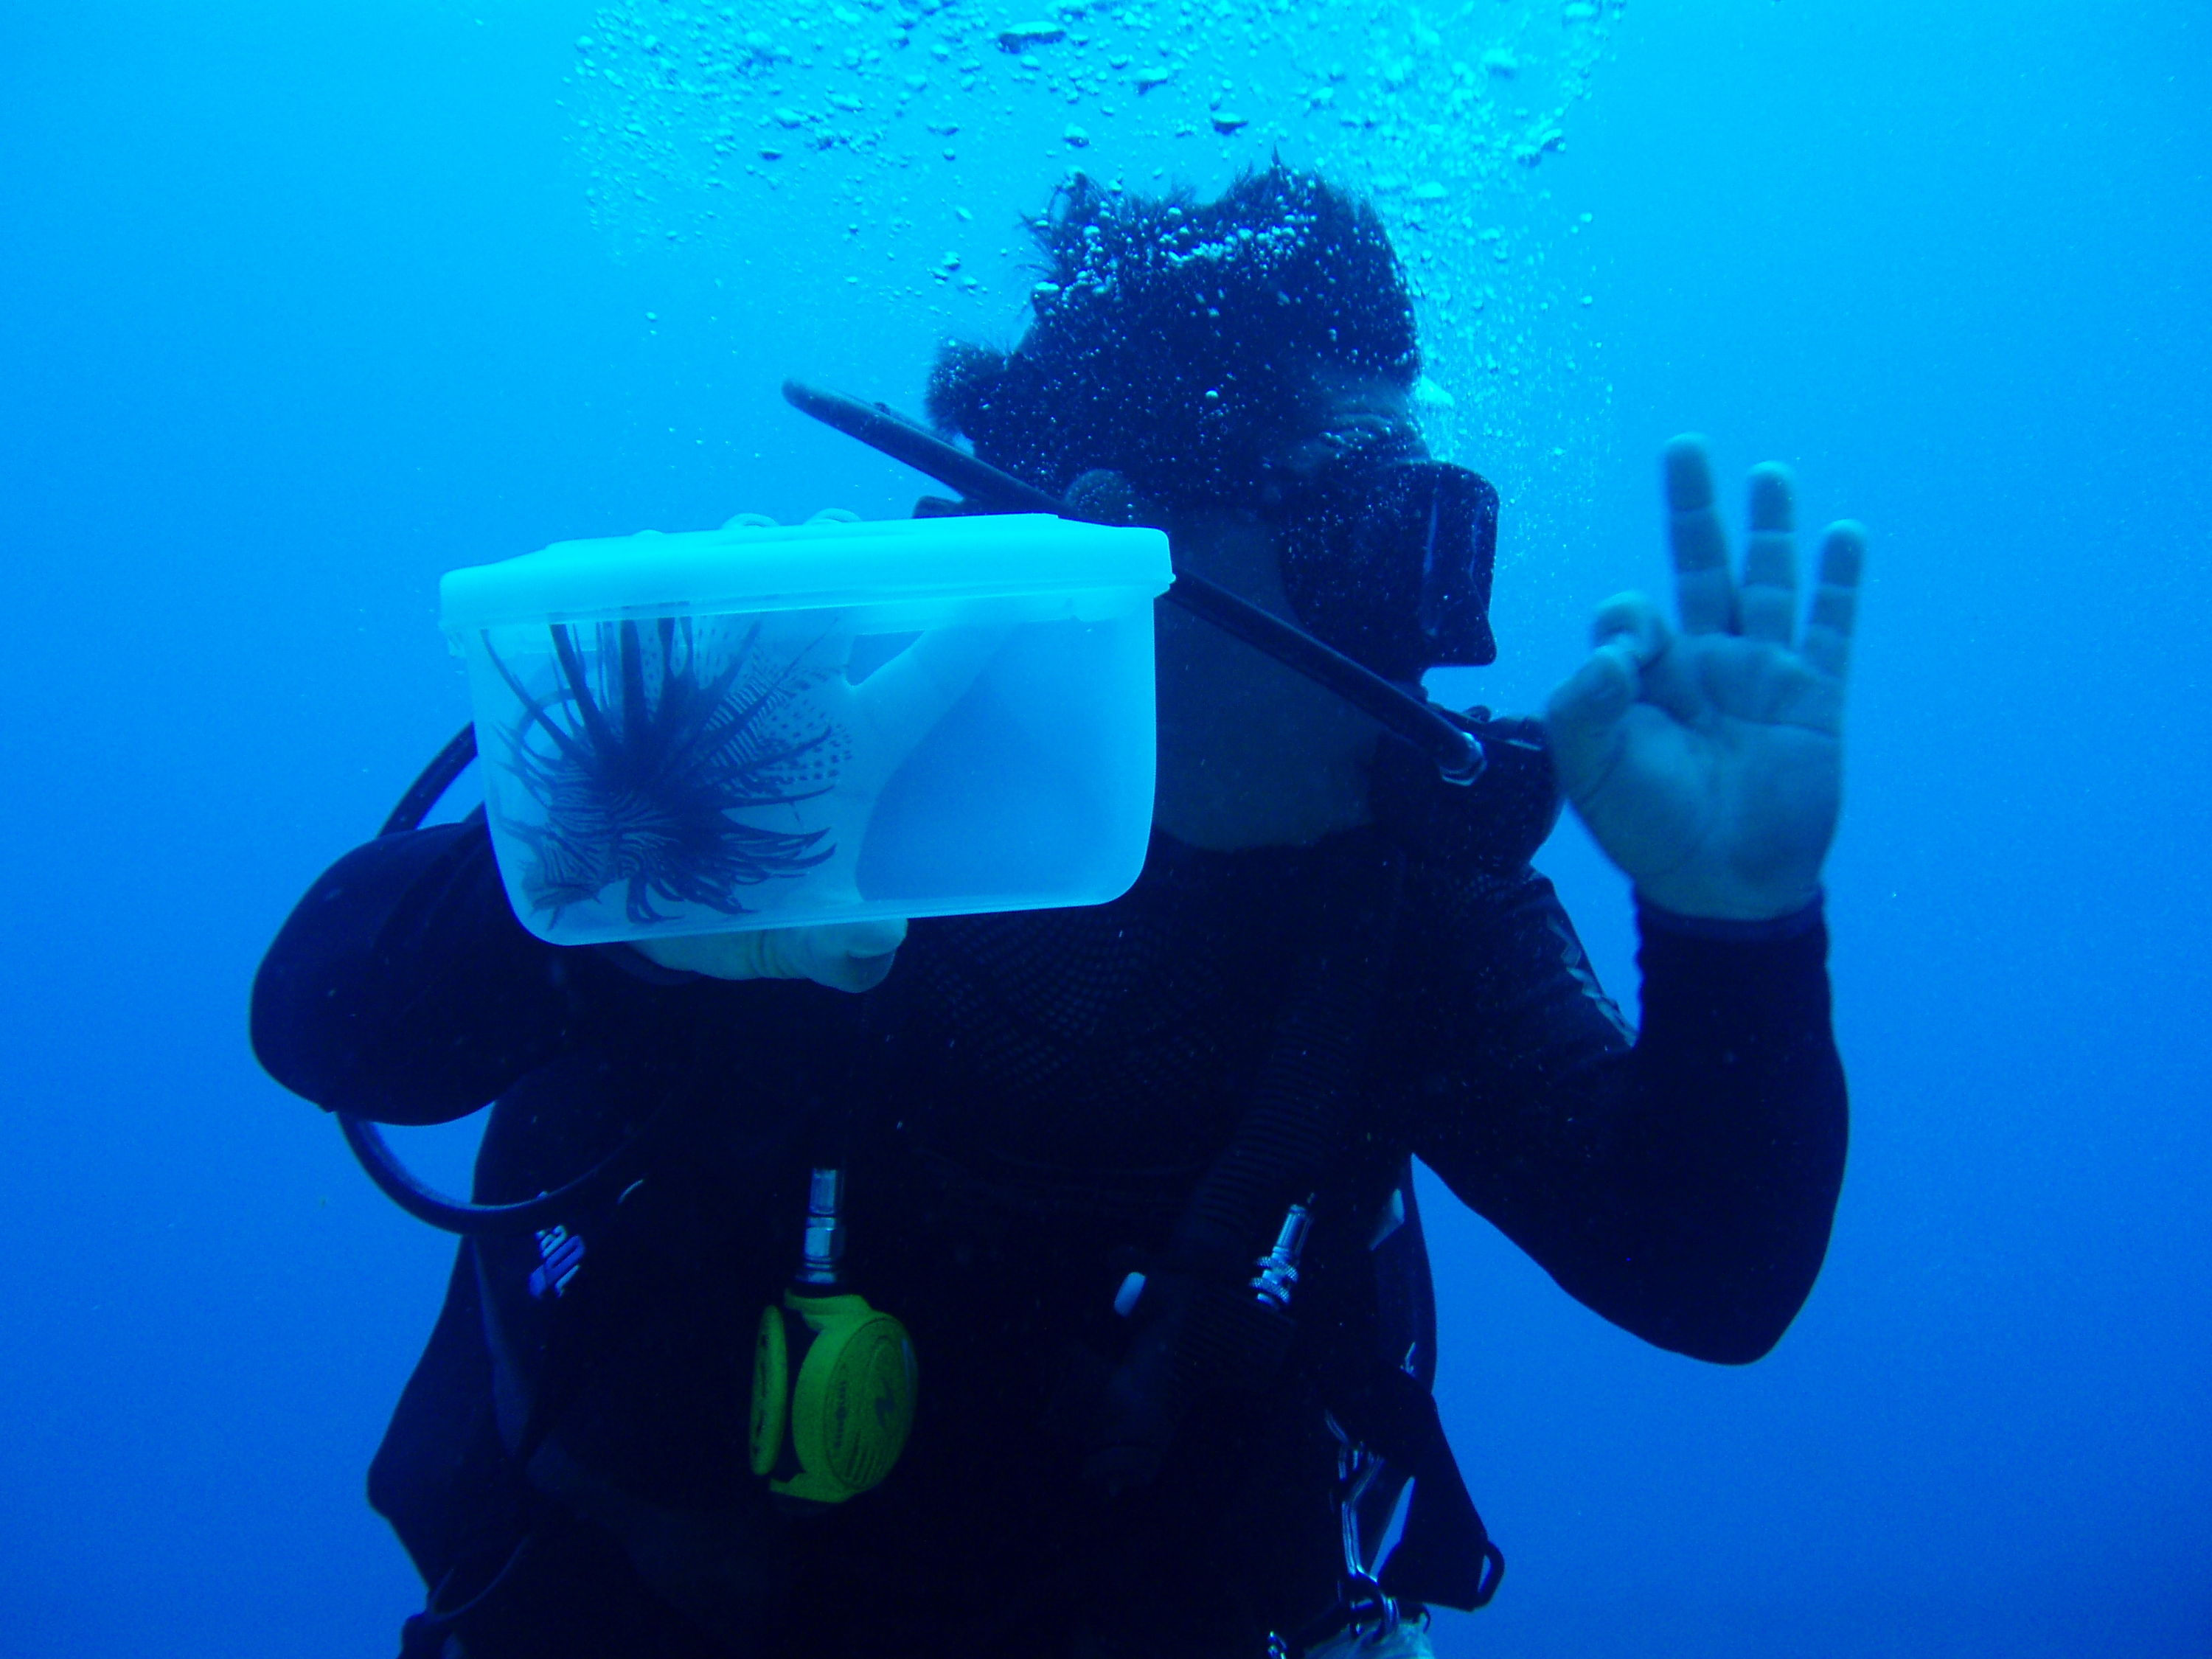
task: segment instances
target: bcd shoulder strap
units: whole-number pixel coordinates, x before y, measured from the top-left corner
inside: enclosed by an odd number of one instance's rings
[[[1358,842],[1316,896],[1298,967],[1249,1103],[1230,1143],[1199,1181],[1176,1226],[1159,1267],[1146,1276],[1128,1345],[1119,1362],[1083,1383],[1091,1398],[1075,1411],[1086,1427],[1085,1477],[1111,1490],[1148,1484],[1161,1468],[1176,1431],[1195,1399],[1209,1391],[1264,1387],[1280,1366],[1295,1329],[1286,1311],[1255,1296],[1248,1280],[1291,1206],[1322,1188],[1348,1138],[1351,1117],[1397,927],[1405,860],[1394,849]]]
[[[1176,1227],[1161,1267],[1146,1277],[1129,1344],[1118,1363],[1080,1381],[1087,1434],[1085,1477],[1111,1491],[1149,1483],[1160,1471],[1182,1421],[1198,1396],[1214,1390],[1264,1388],[1279,1369],[1295,1332],[1289,1313],[1254,1294],[1249,1278],[1288,1206],[1322,1190],[1352,1139],[1353,1115],[1401,919],[1410,848],[1366,844],[1346,860],[1318,901],[1292,987],[1247,1109],[1229,1144],[1199,1182]],[[1382,1582],[1385,1591],[1431,1604],[1474,1609],[1494,1595],[1504,1565],[1466,1487],[1425,1383],[1371,1354],[1331,1369],[1321,1380],[1330,1410],[1346,1431],[1413,1480],[1413,1494]],[[1521,821],[1486,846],[1431,847],[1431,854],[1525,861],[1557,811],[1540,732],[1520,756]]]

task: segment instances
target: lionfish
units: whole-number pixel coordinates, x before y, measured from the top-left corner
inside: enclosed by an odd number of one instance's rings
[[[514,826],[534,859],[521,884],[535,908],[554,915],[621,884],[629,921],[641,926],[667,920],[654,900],[743,915],[742,890],[773,878],[798,875],[833,856],[825,830],[781,832],[738,821],[732,814],[791,805],[829,793],[842,760],[842,742],[833,726],[807,720],[799,699],[823,674],[799,667],[807,653],[775,663],[758,648],[762,624],[756,621],[709,677],[690,618],[662,617],[649,641],[636,621],[593,624],[595,654],[587,665],[574,624],[550,628],[557,672],[551,692],[532,695],[494,651],[490,661],[522,705],[507,766],[545,812],[544,824]]]

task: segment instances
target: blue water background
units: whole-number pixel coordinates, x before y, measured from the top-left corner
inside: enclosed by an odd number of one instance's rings
[[[2212,30],[2201,4],[1636,0],[1546,182],[1553,222],[1592,216],[1549,252],[1559,293],[1588,294],[1603,367],[1548,390],[1592,483],[1509,513],[1497,613],[1504,659],[1452,689],[1523,708],[1573,662],[1588,607],[1617,586],[1662,583],[1650,454],[1675,429],[1708,428],[1728,474],[1769,456],[1799,468],[1808,522],[1849,511],[1875,533],[1854,696],[1850,803],[1829,879],[1838,1015],[1856,1115],[1850,1172],[1826,1277],[1780,1351],[1750,1370],[1716,1370],[1650,1350],[1595,1319],[1435,1187],[1426,1194],[1447,1330],[1441,1393],[1471,1484],[1514,1564],[1495,1607],[1439,1626],[1446,1656],[2174,1656],[2212,1653],[2212,1469],[2207,1423],[2212,775],[2209,694]],[[0,999],[0,1653],[384,1655],[417,1589],[360,1492],[362,1469],[436,1308],[447,1249],[371,1193],[323,1116],[264,1079],[243,1043],[248,977],[285,909],[324,863],[362,836],[465,708],[434,622],[436,574],[563,537],[714,524],[736,509],[900,511],[913,481],[790,416],[773,391],[793,370],[915,404],[931,324],[820,291],[795,220],[759,224],[744,263],[613,244],[586,216],[553,96],[588,8],[554,4],[42,7],[0,7],[0,561],[11,650],[0,689],[7,994]],[[1635,988],[1623,886],[1571,827],[1546,853],[1609,987]],[[1463,444],[1511,495],[1540,467]]]

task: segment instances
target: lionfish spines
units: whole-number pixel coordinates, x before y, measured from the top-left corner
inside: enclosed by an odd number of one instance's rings
[[[828,830],[763,827],[757,817],[823,795],[835,787],[847,753],[845,737],[804,697],[827,672],[807,665],[808,650],[780,656],[763,647],[759,621],[724,646],[706,643],[690,618],[552,626],[552,688],[533,695],[494,651],[489,659],[521,705],[507,769],[543,811],[543,823],[510,825],[531,856],[521,885],[533,908],[552,916],[619,890],[627,921],[643,927],[669,920],[659,904],[699,907],[732,916],[747,914],[744,892],[773,880],[799,876],[836,854]]]

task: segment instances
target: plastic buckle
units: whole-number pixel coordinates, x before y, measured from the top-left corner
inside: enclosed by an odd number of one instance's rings
[[[538,1231],[535,1235],[541,1258],[541,1265],[531,1273],[526,1284],[532,1297],[542,1301],[556,1297],[564,1292],[580,1268],[586,1251],[582,1237],[569,1232],[564,1225],[558,1224]]]

